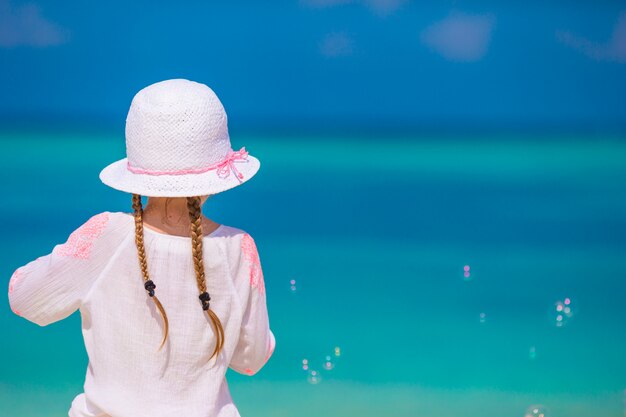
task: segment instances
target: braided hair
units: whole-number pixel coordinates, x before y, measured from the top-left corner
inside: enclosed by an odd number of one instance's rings
[[[210,297],[207,291],[203,259],[203,254],[201,196],[195,197],[187,197],[187,205],[189,212],[191,234],[192,252],[197,284],[200,295],[199,296],[203,310],[207,311],[217,338],[215,349],[209,360],[211,359],[222,350],[224,342],[224,332],[223,327],[219,318],[210,308]],[[167,316],[163,307],[155,294],[156,284],[149,278],[144,242],[143,219],[143,209],[140,194],[132,194],[132,206],[134,211],[135,227],[135,240],[138,251],[140,267],[144,281],[144,288],[147,290],[150,297],[155,303],[162,317],[164,324],[164,337],[159,349],[161,349],[168,335],[168,323]]]

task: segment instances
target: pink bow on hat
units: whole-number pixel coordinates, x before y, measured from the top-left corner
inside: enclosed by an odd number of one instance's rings
[[[230,173],[231,168],[239,180],[243,179],[243,175],[235,168],[234,162],[247,161],[248,152],[246,151],[244,146],[238,151],[229,150],[226,157],[221,161],[210,167],[213,168],[217,168],[217,173],[220,178],[226,178]]]

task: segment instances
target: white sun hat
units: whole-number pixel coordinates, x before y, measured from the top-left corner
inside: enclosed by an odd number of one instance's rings
[[[112,163],[102,170],[99,177],[104,184],[121,191],[154,197],[188,197],[215,194],[243,184],[257,173],[260,167],[259,159],[248,154],[244,147],[236,151],[232,150],[227,124],[227,117],[224,107],[213,90],[204,84],[184,79],[172,79],[155,83],[142,89],[134,96],[126,120],[125,132],[127,157]]]

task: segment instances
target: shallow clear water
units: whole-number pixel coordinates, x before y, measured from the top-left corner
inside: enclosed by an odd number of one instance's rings
[[[548,409],[546,417],[623,416],[626,393],[626,311],[626,140],[608,137],[396,137],[392,138],[306,137],[231,136],[234,149],[243,146],[262,161],[259,173],[252,181],[213,198],[204,213],[215,221],[245,229],[255,237],[264,270],[271,324],[277,340],[275,354],[263,370],[251,378],[228,371],[230,391],[243,416],[458,416],[524,416],[527,407],[539,403]],[[45,133],[7,132],[0,134],[4,232],[0,240],[2,282],[7,286],[12,270],[47,252],[93,213],[104,211],[130,211],[130,196],[103,186],[97,178],[101,167],[124,156],[123,136],[97,133]],[[0,345],[0,415],[31,416],[65,416],[73,397],[81,391],[87,360],[82,340],[79,313],[43,329],[13,314],[6,301],[0,308],[0,327],[6,336]],[[555,302],[568,298],[573,314],[557,326]],[[322,368],[323,360],[337,345],[342,350],[331,371]],[[301,364],[305,357],[322,380],[311,385]],[[296,280],[296,291],[290,290],[290,280]],[[471,276],[463,276],[467,264]]]

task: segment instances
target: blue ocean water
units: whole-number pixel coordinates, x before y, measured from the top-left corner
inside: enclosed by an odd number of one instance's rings
[[[624,416],[626,393],[626,309],[626,143],[621,137],[531,136],[438,137],[434,136],[358,137],[245,134],[231,139],[236,150],[243,146],[262,161],[258,175],[246,184],[212,198],[203,211],[213,220],[245,229],[256,239],[264,271],[271,325],[278,341],[273,358],[255,377],[227,372],[231,392],[243,416],[433,416],[523,416],[531,405],[545,406],[545,417]],[[130,196],[101,185],[97,174],[107,164],[124,156],[124,137],[108,133],[84,132],[5,131],[0,134],[4,232],[0,240],[2,281],[7,287],[12,270],[48,252],[91,215],[101,211],[130,211]],[[87,360],[80,331],[80,313],[43,328],[14,315],[5,301],[0,308],[0,327],[5,335],[0,346],[0,415],[29,417],[66,415],[72,398],[81,391]],[[327,354],[335,364],[331,371],[322,367]],[[309,380],[312,369],[322,378],[315,384]],[[308,359],[309,370],[302,370],[302,359]]]

